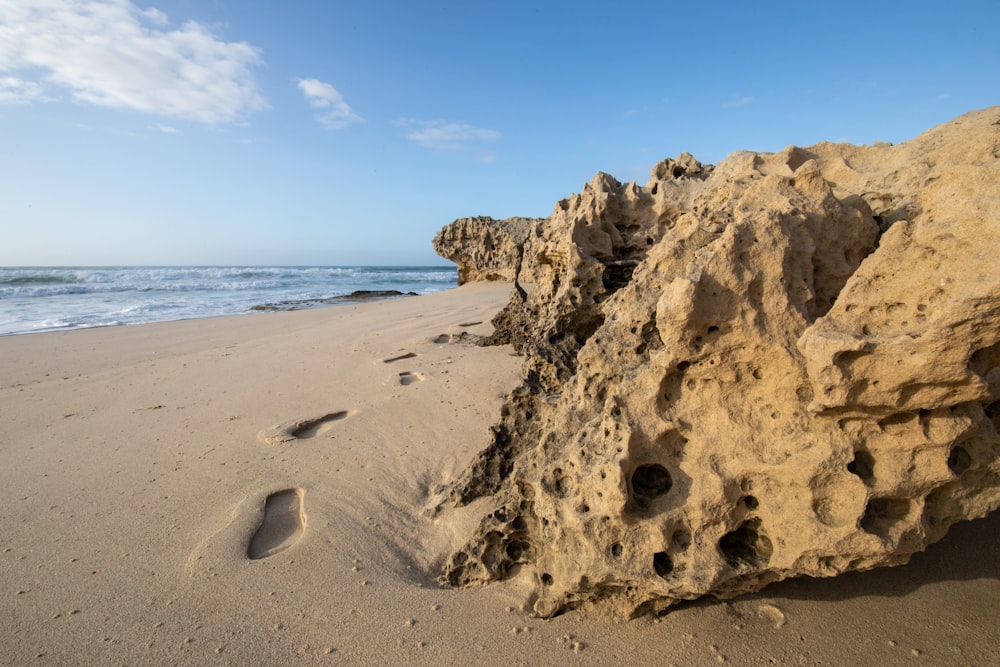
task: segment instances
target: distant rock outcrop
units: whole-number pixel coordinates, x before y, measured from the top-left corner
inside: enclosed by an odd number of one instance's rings
[[[478,281],[513,281],[519,270],[523,248],[539,219],[516,217],[501,220],[480,216],[459,219],[445,226],[433,239],[433,247],[439,255],[458,264],[458,285]]]
[[[729,597],[796,575],[822,576],[903,563],[958,521],[986,515],[1000,503],[1000,107],[968,114],[903,144],[862,147],[827,143],[770,154],[736,152],[712,170],[686,155],[659,163],[645,188],[599,173],[580,193],[562,201],[525,241],[509,232],[504,237],[524,248],[517,290],[497,320],[499,334],[524,354],[523,383],[509,397],[489,443],[461,479],[441,490],[440,500],[463,504],[488,495],[491,508],[466,545],[448,558],[441,581],[458,586],[518,575],[532,583],[527,605],[540,617],[592,605],[626,616],[661,611],[678,602],[706,595]],[[495,273],[482,267],[484,249],[459,245],[482,243],[490,223],[458,222],[441,232],[452,258],[469,268],[464,279]]]

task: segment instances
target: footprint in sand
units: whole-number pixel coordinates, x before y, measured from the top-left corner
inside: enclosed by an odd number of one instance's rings
[[[383,360],[384,363],[389,363],[401,360],[415,358],[413,357],[419,356],[415,353],[409,352],[404,354],[397,356],[389,358]]]
[[[465,331],[455,334],[449,334],[443,333],[431,339],[432,343],[440,345],[458,343],[474,343],[484,337]]]
[[[424,380],[423,375],[413,372],[406,371],[399,373],[399,383],[404,386],[408,386]]]
[[[290,488],[270,494],[265,501],[264,514],[261,523],[250,540],[247,551],[248,559],[257,560],[272,556],[285,550],[297,542],[304,532],[306,524],[306,516],[303,503],[304,491],[300,488]]]
[[[260,432],[257,437],[267,444],[282,444],[302,439],[308,439],[321,435],[330,429],[333,423],[344,419],[351,415],[350,411],[337,411],[325,415],[321,417],[282,423]]]

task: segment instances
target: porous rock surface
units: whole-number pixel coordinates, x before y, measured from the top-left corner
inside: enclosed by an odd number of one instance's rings
[[[524,355],[523,382],[509,397],[489,443],[461,478],[441,491],[459,506],[486,496],[489,510],[465,546],[448,556],[441,582],[459,586],[518,576],[528,584],[526,606],[545,618],[572,608],[598,608],[623,617],[662,611],[674,604],[706,595],[729,597],[796,575],[825,576],[905,562],[959,520],[984,516],[1000,502],[1000,107],[968,114],[900,145],[856,146],[826,143],[769,154],[737,152],[712,169],[686,155],[659,163],[644,188],[600,173],[580,193],[558,203],[551,217],[532,226],[510,304],[497,318],[498,335]]]
[[[537,219],[517,217],[499,220],[486,216],[460,218],[445,227],[433,238],[433,247],[439,255],[458,264],[458,285],[479,281],[514,281],[519,270],[523,247]]]

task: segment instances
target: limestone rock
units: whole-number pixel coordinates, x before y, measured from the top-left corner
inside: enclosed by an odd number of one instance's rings
[[[479,281],[513,281],[519,270],[523,247],[538,219],[515,217],[502,220],[482,216],[459,219],[444,227],[434,238],[433,247],[438,254],[458,264],[458,285]]]
[[[486,496],[491,509],[464,547],[450,554],[441,581],[458,586],[518,576],[529,584],[526,605],[541,617],[592,606],[625,616],[662,611],[675,603],[707,595],[729,597],[796,575],[823,576],[905,562],[959,520],[984,516],[1000,503],[1000,107],[968,114],[898,146],[820,145],[768,154],[737,152],[712,169],[687,156],[658,164],[644,188],[600,173],[578,194],[562,201],[524,242],[519,284],[500,320],[524,360],[522,384],[509,397],[489,443],[458,481],[442,489],[458,505]]]

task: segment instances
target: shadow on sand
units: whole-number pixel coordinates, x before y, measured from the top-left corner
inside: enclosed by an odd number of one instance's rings
[[[942,540],[929,546],[926,551],[915,554],[907,565],[882,568],[861,572],[852,572],[829,578],[800,577],[776,583],[743,599],[776,598],[838,601],[867,596],[895,597],[904,596],[928,584],[949,581],[968,581],[982,579],[1000,580],[1000,510],[982,519],[961,522],[953,526]]]

